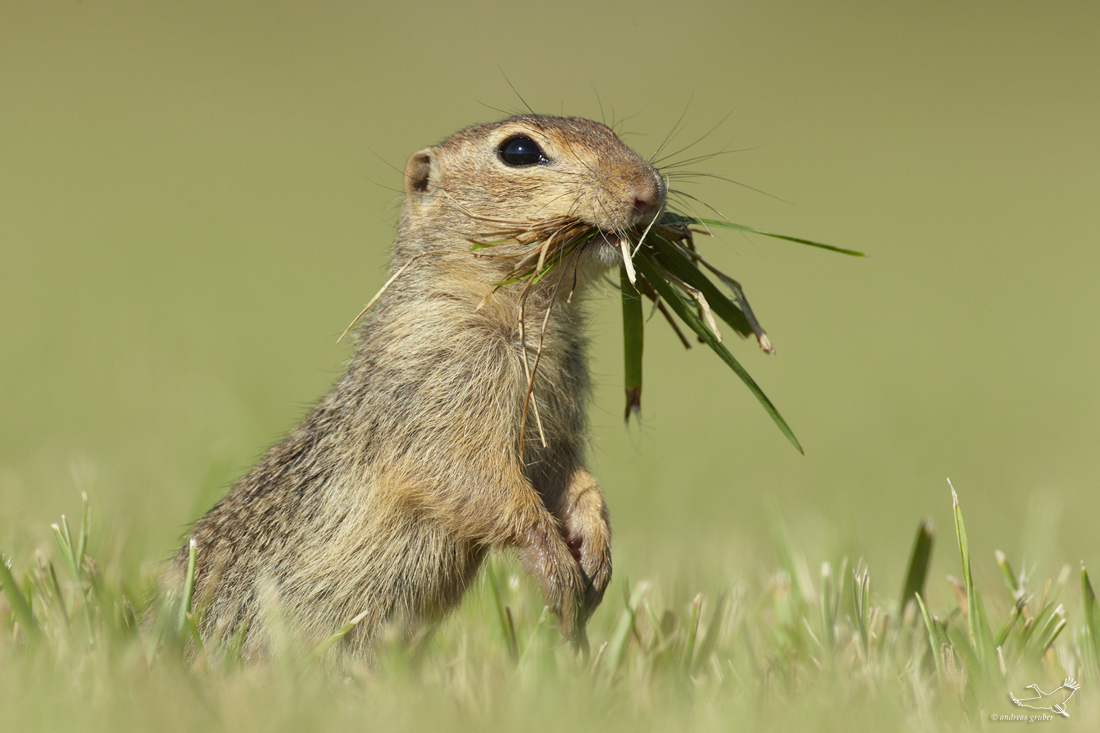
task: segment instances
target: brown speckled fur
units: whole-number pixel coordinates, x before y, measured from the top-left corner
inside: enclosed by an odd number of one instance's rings
[[[336,647],[339,652],[369,659],[371,639],[388,623],[412,637],[457,604],[489,550],[515,548],[526,570],[537,579],[567,638],[583,645],[585,621],[600,601],[611,575],[610,530],[603,494],[584,461],[588,386],[579,294],[568,295],[620,260],[615,247],[597,236],[569,267],[560,267],[530,292],[525,321],[529,359],[533,360],[544,313],[556,294],[533,389],[547,442],[544,448],[531,413],[521,420],[527,386],[519,328],[521,284],[507,286],[485,299],[511,267],[509,261],[472,256],[469,243],[492,229],[484,218],[530,221],[568,214],[610,234],[651,218],[664,203],[665,186],[656,171],[601,124],[579,119],[527,116],[471,127],[411,157],[406,173],[406,193],[390,273],[424,252],[367,313],[346,373],[303,421],[194,526],[189,536],[197,541],[196,607],[202,609],[200,630],[206,640],[226,640],[241,633],[245,659],[263,656],[271,643],[268,605],[274,604],[307,649],[362,613],[362,622]],[[539,143],[550,162],[524,167],[507,167],[498,154],[501,144],[521,134]],[[169,590],[181,587],[188,553],[184,545],[163,580]]]

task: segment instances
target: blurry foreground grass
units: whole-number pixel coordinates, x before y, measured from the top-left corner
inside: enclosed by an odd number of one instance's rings
[[[179,641],[190,625],[186,614],[171,621],[159,654],[140,626],[151,587],[127,588],[125,568],[100,567],[86,552],[90,524],[87,509],[77,531],[64,520],[54,527],[58,550],[55,557],[5,557],[0,570],[0,718],[3,730],[455,730],[459,729],[572,730],[799,730],[942,730],[1001,724],[1010,715],[1096,731],[1100,716],[1096,691],[1100,677],[1100,613],[1086,569],[1041,582],[1016,574],[1002,554],[995,553],[1005,586],[979,589],[973,583],[965,526],[956,499],[954,511],[961,580],[948,577],[958,607],[927,609],[922,598],[934,538],[931,528],[921,523],[905,579],[873,579],[866,561],[823,562],[816,574],[776,516],[774,531],[780,566],[760,583],[696,589],[695,597],[672,597],[661,584],[620,579],[589,627],[593,656],[583,661],[563,645],[535,590],[506,559],[490,564],[460,610],[417,650],[383,640],[376,665],[336,673],[313,656],[280,655],[266,664],[243,666],[224,650],[210,651],[186,662]],[[1071,612],[1060,600],[1071,578],[1081,580],[1082,604]]]

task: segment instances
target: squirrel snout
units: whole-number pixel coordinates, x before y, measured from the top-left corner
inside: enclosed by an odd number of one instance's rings
[[[636,185],[630,195],[633,209],[632,213],[634,224],[646,223],[653,219],[660,211],[664,203],[665,193],[663,181],[655,174],[652,176],[648,176]]]

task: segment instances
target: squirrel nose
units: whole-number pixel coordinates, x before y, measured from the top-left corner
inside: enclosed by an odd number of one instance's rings
[[[652,219],[659,211],[664,201],[665,195],[663,181],[654,176],[638,184],[633,191],[632,200],[634,222],[638,223]]]

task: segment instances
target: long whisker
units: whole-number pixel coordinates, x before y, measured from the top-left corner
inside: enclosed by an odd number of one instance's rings
[[[784,203],[792,204],[792,202],[763,190],[733,179],[719,175],[702,172],[688,171],[677,171],[667,174],[669,178],[681,179],[692,178],[707,178],[721,181],[735,185]]]
[[[685,118],[690,107],[691,99],[689,100],[677,121],[655,151],[650,158],[650,162],[656,166],[656,160],[663,159],[658,157],[664,149],[676,136],[681,130]]]
[[[737,153],[751,151],[759,149],[759,146],[741,148],[720,150],[715,152],[702,154],[671,163],[660,166],[662,171],[666,171],[687,166],[696,163],[703,162],[715,157]]]
[[[651,163],[655,166],[658,166],[662,160],[674,157],[685,152],[703,141],[722,125],[734,112],[731,110],[704,134],[691,143],[674,152],[667,154],[660,158],[651,159]]]

